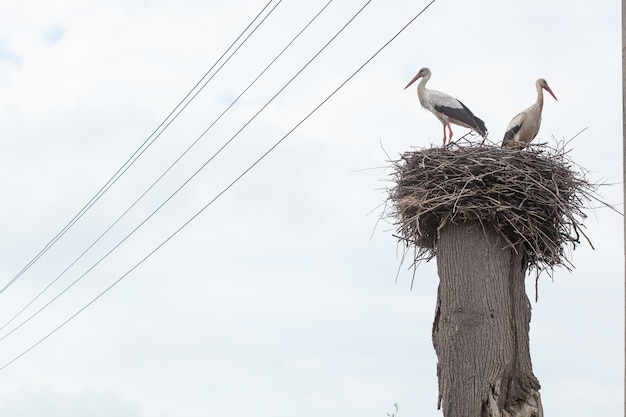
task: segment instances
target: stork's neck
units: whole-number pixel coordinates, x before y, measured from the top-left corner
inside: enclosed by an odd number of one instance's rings
[[[543,106],[543,88],[539,82],[536,83],[537,95],[537,99],[536,104],[541,110]]]
[[[431,76],[430,72],[428,72],[420,81],[417,87],[417,91],[419,100],[422,106],[422,107],[426,107],[425,98],[426,84],[430,78]]]

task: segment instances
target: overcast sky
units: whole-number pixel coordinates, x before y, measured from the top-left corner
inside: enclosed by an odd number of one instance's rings
[[[515,2],[438,0],[352,80],[252,170],[142,264],[60,330],[0,372],[0,414],[10,416],[361,416],[384,417],[399,404],[401,417],[438,416],[436,362],[431,333],[438,278],[434,261],[420,265],[415,275],[401,262],[402,247],[397,244],[392,223],[379,220],[390,183],[390,159],[414,148],[441,144],[441,124],[418,104],[415,88],[402,89],[423,65],[434,72],[429,86],[457,97],[485,121],[493,141],[499,142],[510,119],[536,100],[535,79],[546,77],[559,102],[546,95],[542,128],[536,140],[552,144],[572,138],[570,157],[587,171],[590,182],[607,182],[599,191],[605,201],[622,210],[620,1],[533,1]],[[0,287],[7,285],[80,210],[142,144],[264,6],[267,0],[181,1],[5,0],[0,17],[0,194]],[[56,282],[24,312],[0,331],[0,367],[8,363],[77,312],[154,250],[298,123],[426,5],[427,1],[372,1],[347,29],[239,134],[235,133],[365,4],[365,0],[334,0],[293,45],[189,152],[111,231],[63,273],[155,180],[207,128],[327,1],[281,1],[267,20],[120,180],[41,258],[0,295],[1,327],[56,278]],[[593,203],[585,225],[596,250],[584,243],[568,254],[576,269],[539,277],[539,301],[534,301],[534,276],[529,276],[527,288],[532,301],[531,354],[546,415],[621,415],[623,408],[624,292],[622,216]],[[153,211],[232,137],[233,141],[141,228],[86,275],[89,269]],[[84,274],[67,292],[16,331],[4,336]],[[468,131],[456,126],[456,138]]]

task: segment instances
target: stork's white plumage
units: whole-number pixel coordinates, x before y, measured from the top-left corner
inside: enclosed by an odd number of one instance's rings
[[[544,89],[550,93],[554,99],[558,101],[555,95],[544,78],[536,80],[537,98],[535,103],[527,109],[515,116],[508,125],[502,143],[502,147],[518,147],[523,148],[535,138],[540,128],[543,103],[543,91]]]
[[[416,81],[422,77],[422,81],[418,84],[417,91],[419,100],[423,108],[425,108],[435,115],[443,125],[443,146],[446,146],[446,140],[451,140],[453,133],[450,126],[451,123],[469,128],[475,130],[484,138],[487,136],[487,129],[483,121],[477,117],[460,101],[449,95],[439,91],[426,89],[426,84],[431,76],[431,71],[427,68],[422,68],[412,80],[407,85],[405,89],[412,85]],[[446,126],[448,129],[449,137],[446,136]]]

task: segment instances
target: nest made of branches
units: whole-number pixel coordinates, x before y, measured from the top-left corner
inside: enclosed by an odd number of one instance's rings
[[[489,145],[460,146],[453,143],[445,148],[432,148],[405,152],[393,165],[395,186],[388,191],[392,210],[391,215],[397,228],[396,236],[409,247],[415,247],[415,261],[430,260],[436,255],[438,231],[447,224],[474,221],[496,228],[514,251],[523,251],[526,267],[533,267],[540,271],[562,265],[570,269],[570,264],[565,254],[565,247],[579,245],[582,236],[591,244],[584,233],[584,204],[592,198],[596,187],[587,181],[583,170],[571,161],[564,149],[551,148],[545,145],[535,145],[524,150],[506,149]]]

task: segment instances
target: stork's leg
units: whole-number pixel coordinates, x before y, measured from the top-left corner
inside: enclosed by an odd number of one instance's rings
[[[443,127],[443,142],[442,147],[445,147],[446,145],[446,125],[444,122]]]
[[[453,134],[453,133],[451,129],[450,123],[447,123],[449,134],[448,142],[450,142],[452,138]]]

